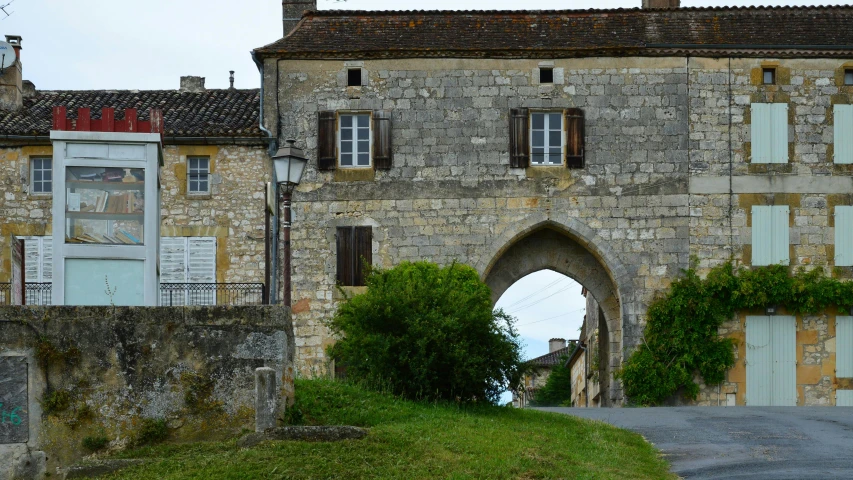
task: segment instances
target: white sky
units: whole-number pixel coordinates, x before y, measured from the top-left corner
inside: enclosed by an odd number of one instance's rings
[[[1,33],[23,36],[23,76],[42,90],[128,89],[177,89],[181,75],[204,76],[208,88],[228,88],[228,70],[235,70],[236,88],[255,88],[259,86],[259,74],[248,53],[253,49],[273,42],[282,36],[280,0],[15,0],[6,10],[14,13],[0,22]],[[497,304],[519,318],[519,329],[528,345],[526,352],[529,358],[547,353],[547,340],[552,337],[576,338],[583,315],[584,300],[577,285],[564,290],[572,281],[553,272],[546,271],[528,276],[509,289]],[[345,2],[318,0],[319,9],[353,9],[370,10],[393,9],[514,9],[520,6],[529,9],[631,8],[640,6],[641,0],[599,0],[595,1],[559,0],[533,0],[520,4],[516,1],[498,0],[434,0],[427,2],[396,0],[349,0]],[[751,5],[750,1],[685,1],[682,6]],[[804,5],[821,3],[785,2],[766,2],[767,5]],[[563,282],[544,288],[561,278]],[[527,301],[515,303],[533,293]]]

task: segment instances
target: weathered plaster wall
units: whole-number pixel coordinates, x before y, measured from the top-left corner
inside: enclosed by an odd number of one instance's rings
[[[156,308],[132,307],[0,307],[0,355],[22,355],[28,358],[30,381],[28,413],[31,419],[30,442],[26,444],[0,445],[0,457],[44,462],[42,451],[46,455],[48,473],[67,466],[88,453],[80,443],[85,436],[104,435],[110,440],[109,448],[116,449],[128,445],[138,432],[143,419],[163,419],[167,421],[170,440],[210,439],[229,435],[254,426],[254,368],[268,366],[277,371],[283,397],[292,400],[295,346],[289,310],[279,307]],[[67,407],[45,413],[41,407],[58,393],[68,397]],[[0,478],[6,479],[18,465],[0,461]]]

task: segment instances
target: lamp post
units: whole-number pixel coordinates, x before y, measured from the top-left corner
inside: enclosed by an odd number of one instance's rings
[[[275,171],[276,179],[280,192],[277,205],[284,203],[284,216],[282,224],[283,231],[281,260],[282,268],[282,303],[286,306],[291,307],[291,255],[290,244],[291,210],[291,194],[300,181],[307,161],[301,149],[297,148],[294,140],[286,140],[286,146],[280,148],[272,158]]]

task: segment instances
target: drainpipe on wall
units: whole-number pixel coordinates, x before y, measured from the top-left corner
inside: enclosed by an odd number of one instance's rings
[[[268,243],[272,236],[272,245],[268,248],[269,253],[265,267],[265,277],[269,280],[266,286],[268,293],[269,303],[273,304],[277,303],[277,280],[275,274],[270,275],[270,272],[277,272],[278,257],[277,254],[279,225],[278,216],[273,217],[275,226],[273,235],[266,234]],[[264,125],[264,67],[263,62],[258,59],[255,52],[252,50],[251,55],[260,73],[259,108],[259,129],[266,135],[268,143],[268,155],[271,159],[277,150],[277,143],[271,132]],[[275,186],[274,197],[277,205],[278,193],[278,184],[272,179]],[[265,204],[263,209],[267,210],[267,205]]]

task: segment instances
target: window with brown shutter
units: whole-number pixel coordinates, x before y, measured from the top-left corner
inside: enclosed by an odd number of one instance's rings
[[[584,134],[584,113],[582,109],[574,108],[566,109],[566,164],[568,168],[583,168],[585,163]]]
[[[510,156],[510,166],[514,168],[525,168],[530,164],[529,149],[529,132],[528,127],[529,123],[528,116],[528,109],[524,108],[510,109],[510,130],[509,134],[510,140],[509,150]]]
[[[373,139],[374,143],[373,148],[373,155],[374,165],[376,169],[390,169],[392,165],[391,124],[391,112],[387,111],[373,111]]]
[[[336,145],[337,141],[336,134],[336,115],[334,111],[321,111],[318,115],[318,170],[332,170],[336,168],[337,159],[336,150]]]
[[[365,286],[366,267],[372,264],[372,227],[362,227],[338,227],[336,231],[337,251],[337,284],[344,286]]]

